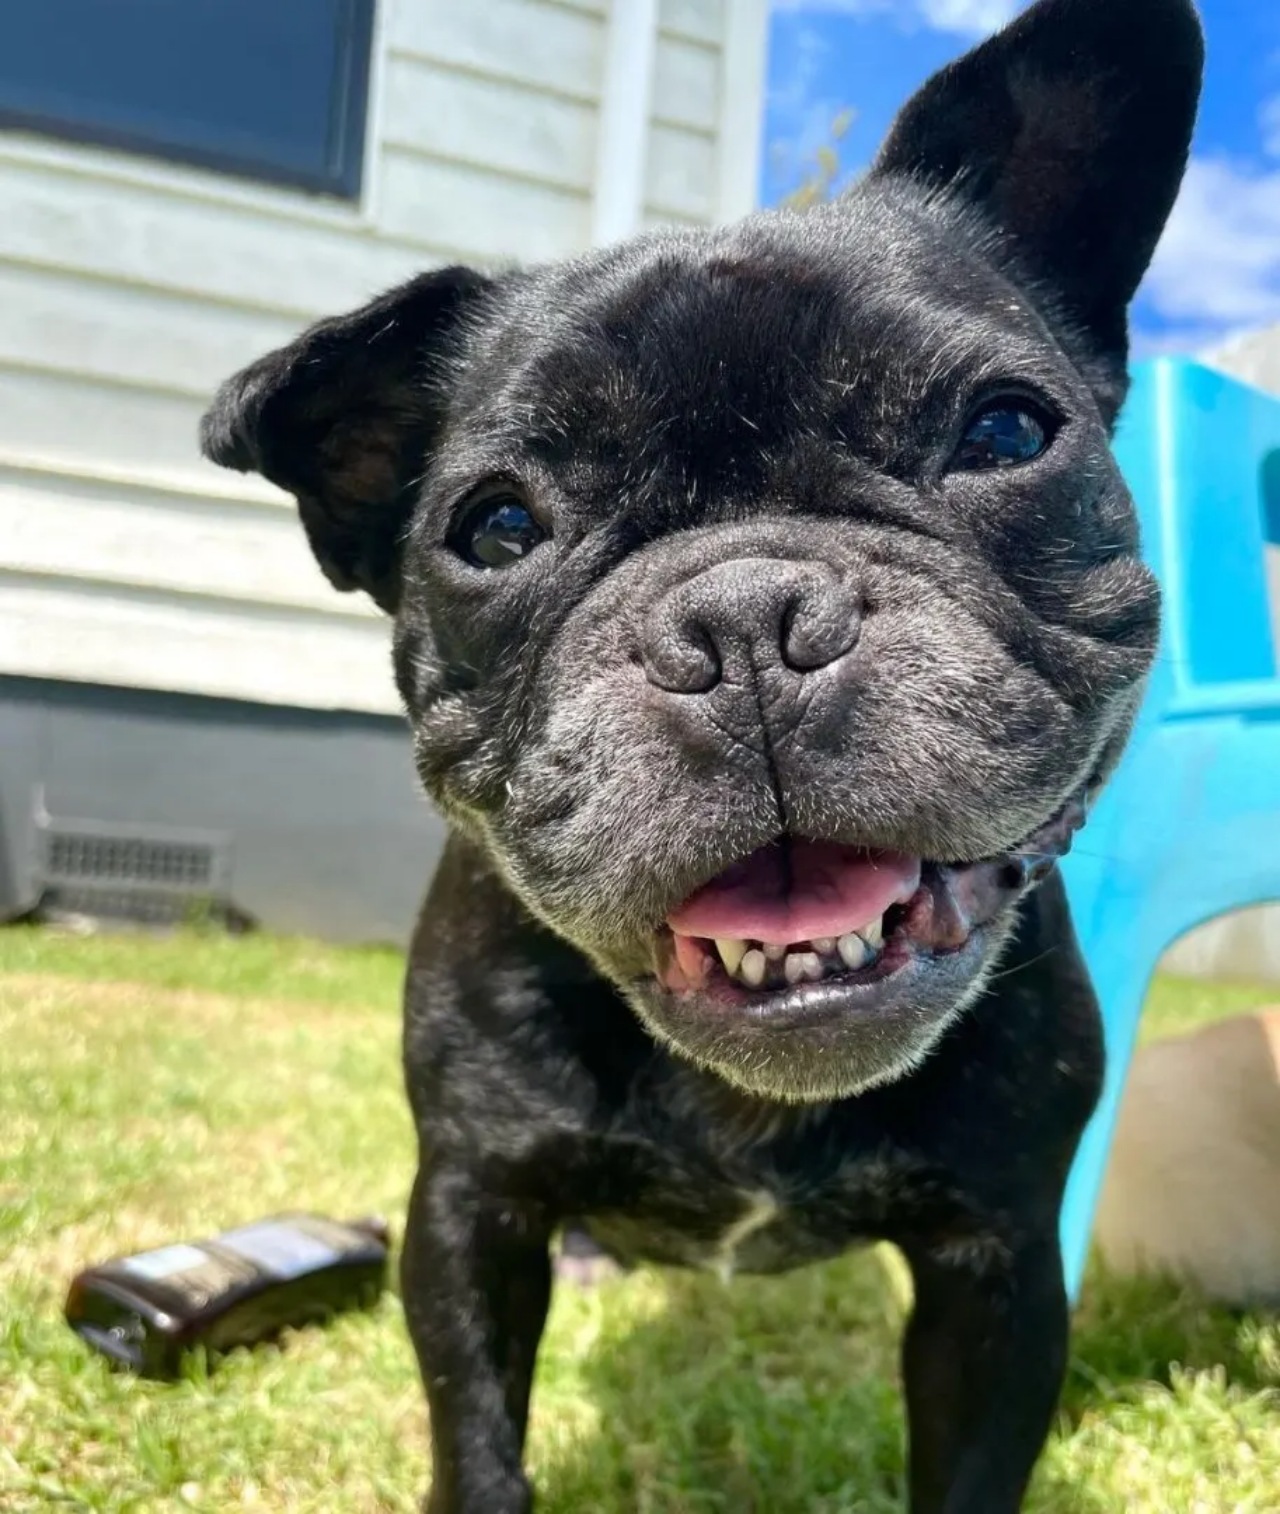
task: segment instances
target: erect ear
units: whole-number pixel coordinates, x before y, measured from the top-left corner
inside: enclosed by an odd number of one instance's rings
[[[1203,36],[1191,0],[1040,0],[1008,27],[933,77],[903,109],[872,169],[876,175],[904,175],[973,205],[1012,240],[1020,265],[1049,288],[1067,314],[1097,342],[1099,354],[1122,365],[1127,354],[1127,309],[1156,247],[1184,173],[1196,115],[1203,65]]]
[[[444,352],[464,312],[492,283],[466,267],[452,267],[419,276],[348,315],[318,323],[289,345],[263,357],[224,383],[201,424],[201,450],[215,463],[244,472],[257,471],[295,496],[311,546],[328,579],[341,590],[364,589],[389,614],[398,607],[400,542],[413,506],[413,490],[441,423],[444,401],[430,370]]]

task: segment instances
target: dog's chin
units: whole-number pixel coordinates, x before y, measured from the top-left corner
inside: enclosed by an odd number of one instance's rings
[[[653,972],[627,985],[628,999],[654,1035],[678,1053],[752,1095],[783,1102],[818,1102],[847,1097],[902,1078],[921,1062],[951,1023],[978,996],[1014,926],[1018,904],[1056,865],[1085,816],[1083,802],[1076,796],[1022,844],[999,856],[967,864],[948,864],[785,837],[731,866],[672,911],[653,939]]]

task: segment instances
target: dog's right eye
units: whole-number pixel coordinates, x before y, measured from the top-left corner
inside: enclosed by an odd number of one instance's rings
[[[524,557],[547,538],[548,533],[537,521],[525,500],[513,490],[507,488],[488,491],[465,510],[450,542],[458,555],[477,568],[493,569],[506,567]]]

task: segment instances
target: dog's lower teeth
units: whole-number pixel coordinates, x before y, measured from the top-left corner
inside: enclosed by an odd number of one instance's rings
[[[774,963],[783,961],[787,954],[787,948],[785,944],[769,943],[762,943],[762,951],[767,961]]]
[[[863,967],[872,957],[872,949],[859,933],[850,932],[838,940],[837,947],[838,954],[847,968],[855,971]]]
[[[749,987],[757,988],[763,985],[766,976],[768,965],[765,953],[757,949],[752,949],[745,952],[738,966],[737,972],[742,982]]]
[[[791,953],[786,956],[784,963],[784,975],[788,983],[793,985],[805,980],[818,981],[823,975],[823,968],[820,957],[814,951],[805,953]]]
[[[829,954],[835,949],[836,943],[836,938],[815,938],[811,941],[811,945],[814,951],[820,954]]]
[[[859,933],[868,946],[873,950],[879,950],[883,943],[883,916],[863,928]]]

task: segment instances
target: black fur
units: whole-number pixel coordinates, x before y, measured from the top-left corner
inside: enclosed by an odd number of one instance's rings
[[[1099,1020],[1057,875],[1028,895],[1020,869],[964,945],[859,997],[835,984],[775,1013],[732,1016],[656,977],[662,919],[700,883],[781,834],[889,848],[950,865],[1016,854],[1076,792],[1105,780],[1125,741],[1157,637],[1158,593],[1138,558],[1134,511],[1107,446],[1124,387],[1126,308],[1155,245],[1186,163],[1202,56],[1189,0],[1041,0],[1009,29],[934,79],[904,111],[873,171],[840,202],[803,215],[765,213],[721,232],[659,233],[569,263],[487,278],[461,268],[429,275],[265,358],[224,387],[204,425],[205,451],[226,466],[257,469],[296,493],[313,547],[335,585],[366,590],[396,617],[395,664],[423,781],[454,827],[413,944],[406,996],[405,1069],[422,1145],[404,1261],[405,1303],[429,1398],[435,1451],[433,1514],[515,1514],[531,1507],[521,1448],[557,1228],[583,1225],[616,1258],[775,1271],[881,1236],[903,1247],[917,1282],[904,1356],[914,1514],[1005,1514],[1016,1509],[1048,1428],[1063,1369],[1067,1323],[1056,1231],[1063,1183],[1102,1076]],[[1038,405],[1056,433],[1042,458],[1006,472],[958,473],[949,463],[976,405],[1010,391]],[[510,568],[484,571],[458,556],[468,509],[496,482],[525,498],[551,538]]]

